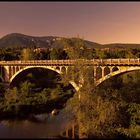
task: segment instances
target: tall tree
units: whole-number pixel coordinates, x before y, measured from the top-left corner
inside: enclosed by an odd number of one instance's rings
[[[35,58],[34,59],[35,56],[33,50],[33,49],[28,48],[24,48],[21,52],[21,60],[34,60]]]
[[[50,58],[51,60],[55,60],[59,59],[59,54],[56,48],[53,48],[50,53]]]
[[[73,59],[86,58],[87,56],[86,52],[85,54],[87,48],[86,48],[84,40],[78,37],[76,38],[66,39],[62,39],[62,43],[64,47],[64,49],[67,54],[69,59]]]
[[[98,138],[108,138],[108,137],[112,138],[115,134],[115,130],[117,127],[118,122],[120,115],[118,115],[118,113],[120,105],[115,99],[111,100],[108,98],[104,98],[101,96],[102,94],[96,91],[94,78],[93,73],[93,67],[91,66],[86,66],[83,64],[87,61],[85,60],[77,60],[77,62],[75,62],[75,65],[71,71],[67,72],[65,76],[64,74],[62,79],[66,80],[65,81],[66,84],[69,80],[77,83],[77,85],[81,86],[81,87],[67,103],[67,110],[65,111],[71,112],[73,117],[72,118],[75,122],[79,129],[78,130],[78,134],[79,138],[89,138],[93,137]]]

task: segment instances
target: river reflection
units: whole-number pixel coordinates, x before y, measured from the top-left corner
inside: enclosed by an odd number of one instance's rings
[[[57,136],[64,130],[66,126],[69,121],[68,116],[67,118],[63,109],[57,114],[58,115],[53,116],[50,114],[45,113],[45,114],[34,115],[30,115],[30,117],[24,120],[13,119],[11,120],[2,120],[0,123],[0,138],[49,138]]]

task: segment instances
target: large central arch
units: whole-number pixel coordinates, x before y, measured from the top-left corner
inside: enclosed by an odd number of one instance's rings
[[[124,68],[118,67],[119,69],[116,71],[110,73],[96,81],[96,86],[97,86],[103,82],[104,81],[116,75],[120,75],[119,74],[128,72],[133,71],[140,70],[140,66],[134,66],[130,67],[122,67]]]
[[[37,68],[42,68],[54,71],[61,75],[62,74],[63,74],[60,70],[53,68],[55,67],[47,66],[27,66],[23,68],[16,72],[10,79],[10,83],[13,81],[15,77],[24,71],[28,69]],[[77,91],[81,88],[73,81],[69,81],[69,83],[73,86],[76,91]]]

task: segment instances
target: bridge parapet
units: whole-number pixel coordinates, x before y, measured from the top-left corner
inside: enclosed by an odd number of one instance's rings
[[[83,65],[99,65],[103,66],[110,65],[119,65],[117,66],[122,65],[140,65],[140,59],[138,58],[131,58],[123,59],[125,58],[121,58],[119,59],[89,59],[91,60],[84,59],[68,60],[23,60],[7,61],[0,61],[0,65],[63,65],[61,66],[67,65],[71,65],[69,66],[77,64],[78,60],[83,60],[81,61]]]

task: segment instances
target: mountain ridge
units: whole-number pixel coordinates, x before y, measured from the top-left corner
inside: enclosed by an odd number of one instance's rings
[[[1,38],[0,39],[0,48],[18,47],[21,48],[25,47],[34,46],[41,48],[41,47],[46,48],[61,47],[61,43],[60,45],[59,40],[61,40],[61,38],[72,39],[72,38],[74,39],[75,37],[68,38],[64,37],[52,36],[33,36],[27,35],[20,33],[11,33],[6,35]],[[94,42],[86,40],[84,40],[85,44],[88,48],[140,48],[140,44],[126,43],[115,43],[105,44],[101,44]]]

